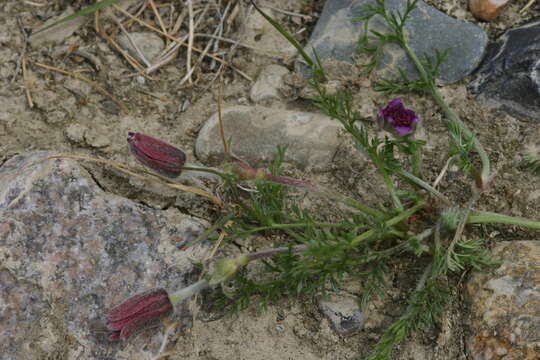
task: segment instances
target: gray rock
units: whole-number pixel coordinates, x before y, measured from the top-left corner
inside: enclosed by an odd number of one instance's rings
[[[364,316],[359,307],[357,299],[351,296],[342,296],[332,295],[318,301],[320,311],[328,320],[336,332],[341,335],[347,335],[362,330],[364,323]]]
[[[540,322],[540,241],[505,241],[499,243],[493,250],[494,260],[501,262],[487,271],[475,272],[467,285],[466,295],[471,306],[471,315],[470,320],[471,336],[468,341],[468,349],[472,359],[478,360],[499,359],[537,359],[540,354],[539,326]]]
[[[250,97],[253,102],[259,102],[277,99],[280,99],[279,92],[280,88],[284,85],[283,77],[289,72],[287,68],[277,65],[269,65],[262,70],[253,86],[252,87],[250,93]]]
[[[473,71],[481,61],[488,39],[485,31],[475,25],[463,22],[450,17],[419,0],[416,9],[411,12],[410,17],[405,27],[406,35],[412,49],[419,58],[426,54],[433,58],[435,49],[442,51],[450,49],[448,60],[442,65],[440,80],[447,83],[458,81]],[[358,40],[363,33],[363,22],[353,23],[353,18],[361,15],[363,7],[370,3],[374,0],[334,0],[326,2],[321,16],[306,47],[310,53],[313,46],[321,60],[333,59],[341,61],[351,62],[356,51]],[[396,78],[398,74],[398,67],[404,69],[411,79],[417,79],[419,75],[414,65],[403,50],[397,44],[389,44],[383,49],[381,63],[377,71],[378,76],[384,78]],[[392,12],[403,12],[407,2],[403,0],[385,0],[386,8]],[[389,29],[380,17],[375,17],[370,22],[370,29],[384,33]]]
[[[509,30],[495,43],[490,47],[483,63],[477,73],[477,77],[470,85],[471,92],[477,94],[480,102],[489,107],[500,108],[511,115],[527,121],[540,122],[540,19],[536,19],[528,24]]]
[[[74,13],[74,9],[69,5],[64,12],[58,16],[47,21],[39,28],[33,31],[35,35],[29,36],[29,41],[32,46],[51,44],[57,44],[62,42],[69,37],[83,25],[86,21],[88,17],[82,16],[59,25],[51,27],[51,28],[42,32],[35,34],[38,31],[53,23]]]
[[[72,160],[58,160],[38,161],[49,154],[42,152],[16,156],[5,163],[0,169],[0,283],[0,359],[27,359],[62,358],[101,359],[122,357],[133,358],[140,356],[141,348],[147,345],[155,353],[162,339],[158,330],[143,331],[144,335],[131,338],[127,345],[110,344],[103,321],[107,310],[135,293],[155,287],[174,288],[185,286],[194,270],[191,259],[202,259],[204,248],[198,246],[181,252],[178,247],[193,239],[204,229],[200,222],[173,210],[161,211],[152,209],[118,196],[102,191],[85,170]],[[189,316],[185,309],[179,317]]]
[[[147,32],[134,32],[129,34],[132,40],[137,46],[146,59],[151,63],[162,51],[165,45],[163,39],[155,33]],[[144,62],[140,55],[125,34],[121,34],[118,39],[119,44],[138,60]]]
[[[237,155],[247,161],[253,166],[259,166],[270,160],[276,151],[278,145],[287,146],[286,161],[292,162],[301,168],[312,167],[316,169],[322,169],[328,166],[339,144],[338,139],[339,123],[322,114],[261,107],[235,106],[223,110],[222,115],[224,123],[226,137],[232,139],[232,151]],[[208,164],[220,164],[223,159],[223,148],[219,133],[218,114],[214,114],[203,126],[196,141],[196,153],[201,161]]]

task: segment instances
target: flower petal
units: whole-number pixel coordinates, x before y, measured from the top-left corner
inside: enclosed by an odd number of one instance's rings
[[[399,135],[405,135],[413,131],[412,127],[408,126],[394,126],[395,130],[397,131]]]

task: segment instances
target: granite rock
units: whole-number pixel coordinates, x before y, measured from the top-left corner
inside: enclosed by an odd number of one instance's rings
[[[477,77],[469,87],[472,93],[477,95],[478,100],[485,106],[493,108],[499,108],[511,115],[525,121],[540,122],[540,18],[524,25],[507,31],[489,48],[485,58],[477,73]]]
[[[181,252],[180,247],[197,236],[204,228],[202,223],[173,209],[165,211],[152,209],[124,198],[102,191],[85,170],[72,160],[57,160],[38,161],[48,155],[45,151],[19,155],[8,160],[0,169],[0,288],[0,359],[102,359],[117,358],[120,351],[126,359],[141,356],[144,351],[155,352],[159,347],[161,337],[158,330],[143,331],[144,336],[135,336],[125,345],[108,342],[104,321],[106,311],[135,293],[155,287],[174,288],[184,286],[193,280],[195,270],[191,259],[201,259],[205,249],[202,245]],[[189,312],[185,308],[176,318],[189,322]]]
[[[481,360],[502,359],[506,360],[529,359],[538,359],[540,355],[540,340],[539,336],[540,312],[540,241],[505,241],[499,243],[493,250],[493,260],[501,262],[485,271],[473,273],[472,277],[467,284],[466,299],[471,305],[470,331],[472,335],[468,340],[468,350],[474,360]]]
[[[311,167],[318,170],[326,168],[330,163],[339,145],[338,134],[340,127],[338,122],[322,114],[278,109],[259,106],[235,106],[223,109],[222,115],[225,129],[226,137],[232,139],[232,151],[238,156],[247,161],[253,166],[260,166],[271,160],[276,151],[278,145],[287,146],[285,161],[290,162],[301,168]],[[215,113],[203,126],[196,141],[196,153],[200,161],[209,165],[220,164],[223,159],[223,148],[219,133],[219,126],[218,117]]]
[[[450,49],[447,61],[442,65],[440,80],[446,83],[456,82],[472,72],[478,65],[482,59],[488,41],[487,34],[478,26],[457,20],[424,3],[419,1],[416,9],[411,12],[410,17],[405,27],[406,36],[412,49],[419,58],[426,54],[433,58],[435,49],[442,51]],[[353,22],[354,18],[362,15],[362,9],[374,0],[334,0],[326,2],[323,11],[306,47],[309,54],[314,48],[318,56],[324,61],[331,59],[342,61],[352,62],[355,53],[357,48],[358,40],[363,33],[363,22]],[[381,78],[398,78],[398,68],[403,68],[411,79],[417,79],[419,75],[414,65],[403,50],[397,44],[388,44],[383,48],[381,62],[376,74]],[[406,2],[402,0],[385,0],[386,9],[392,12],[404,12]],[[388,31],[388,27],[378,15],[370,21],[370,30],[375,30],[383,33]],[[302,73],[308,74],[304,66]]]

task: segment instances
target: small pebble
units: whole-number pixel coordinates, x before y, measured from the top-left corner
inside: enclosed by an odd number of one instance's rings
[[[511,0],[469,0],[469,7],[471,12],[477,19],[486,21],[488,22],[494,20],[502,11]]]

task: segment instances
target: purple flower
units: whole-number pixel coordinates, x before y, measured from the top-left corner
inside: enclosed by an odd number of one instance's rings
[[[130,148],[135,157],[142,163],[159,173],[167,177],[174,178],[179,176],[186,160],[186,156],[183,151],[162,141],[146,135],[134,132],[128,132],[128,136],[127,140]]]
[[[402,102],[402,97],[393,99],[385,108],[383,108],[378,111],[379,120],[383,128],[390,130],[394,130],[399,135],[406,135],[412,133],[420,119],[412,110],[405,108]]]
[[[170,314],[173,310],[173,305],[170,300],[167,291],[163,289],[154,289],[139,294],[132,297],[110,310],[107,316],[107,327],[112,333],[109,338],[112,340],[116,340],[120,339],[125,340],[131,336],[135,331],[143,329],[153,324],[162,316]]]

